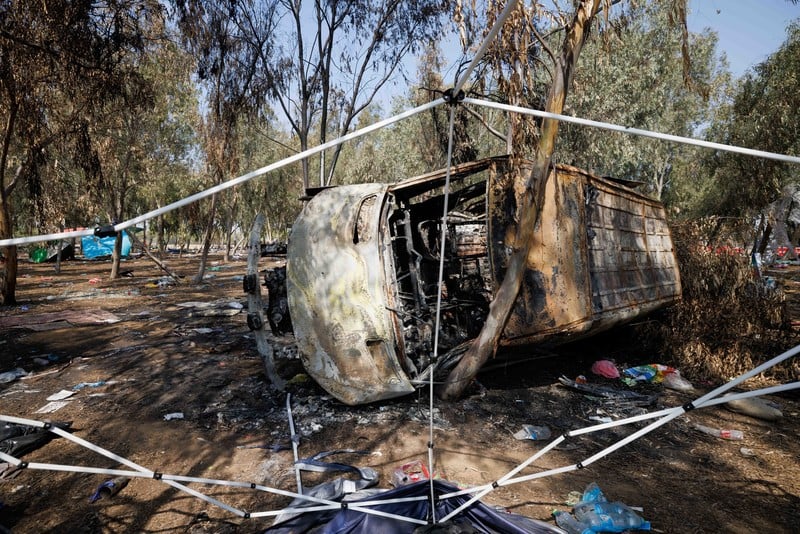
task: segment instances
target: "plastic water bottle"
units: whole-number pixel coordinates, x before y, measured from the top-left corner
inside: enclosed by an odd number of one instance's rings
[[[558,511],[554,513],[556,523],[558,526],[569,534],[582,534],[586,528],[586,526],[577,520],[569,513],[561,511]]]
[[[742,431],[738,430],[722,429],[718,429],[706,426],[699,424],[694,424],[694,428],[709,435],[724,439],[733,440],[742,440],[744,436]]]
[[[650,523],[646,521],[633,510],[621,502],[589,502],[580,503],[574,507],[574,512],[578,522],[595,532],[621,532],[628,529],[650,530]]]

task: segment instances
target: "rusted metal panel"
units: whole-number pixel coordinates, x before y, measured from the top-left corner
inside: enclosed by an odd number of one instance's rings
[[[382,398],[404,395],[414,390],[400,366],[395,350],[396,345],[390,319],[387,313],[386,282],[382,257],[383,245],[380,230],[380,217],[387,186],[380,183],[332,188],[322,191],[307,204],[293,227],[287,252],[287,288],[295,335],[303,364],[311,376],[330,393],[347,404],[360,404]]]
[[[515,345],[545,340],[556,343],[584,337],[654,310],[680,298],[680,280],[664,209],[661,204],[614,181],[597,177],[570,166],[558,165],[548,179],[543,210],[531,250],[523,284],[500,344]],[[498,161],[492,179],[490,206],[495,284],[501,282],[510,252],[516,245],[513,241],[517,218],[516,209],[531,167],[523,162],[510,167]]]
[[[592,312],[590,298],[590,279],[586,251],[586,233],[583,195],[584,181],[580,175],[560,172],[551,176],[546,185],[544,206],[528,260],[528,267],[521,289],[502,337],[501,345],[528,343],[554,336],[570,336],[586,331],[592,325]],[[524,193],[524,183],[531,171],[530,165],[524,162],[512,165],[508,162],[498,162],[492,174],[489,204],[494,282],[496,288],[501,282],[512,250],[522,245],[515,242],[518,206]]]
[[[587,175],[587,224],[589,269],[592,277],[592,304],[597,328],[606,328],[663,306],[680,298],[680,278],[664,209],[660,203],[607,180]]]

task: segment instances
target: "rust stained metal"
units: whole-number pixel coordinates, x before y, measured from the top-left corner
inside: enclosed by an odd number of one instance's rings
[[[501,341],[505,344],[525,344],[539,341],[562,342],[593,334],[655,310],[680,298],[680,278],[664,209],[661,204],[612,180],[600,178],[573,167],[558,164],[548,180],[541,220],[528,261],[529,269]],[[500,283],[513,241],[516,206],[522,193],[521,183],[530,167],[523,162],[511,168],[502,163],[497,164],[490,208],[493,242],[492,251],[496,286]]]
[[[416,382],[430,370],[438,274],[445,170],[391,185],[367,184],[324,189],[311,199],[293,227],[287,257],[287,288],[295,332],[305,368],[328,392],[347,404],[359,404],[403,395],[413,391]],[[557,166],[548,181],[542,216],[528,260],[529,268],[500,344],[515,345],[546,341],[562,342],[590,335],[680,299],[680,280],[662,205],[620,184],[567,166]],[[481,329],[494,293],[502,279],[510,252],[514,249],[516,210],[530,166],[527,162],[500,157],[451,168],[451,193],[447,222],[441,323],[439,335],[440,354],[452,353],[475,337]]]

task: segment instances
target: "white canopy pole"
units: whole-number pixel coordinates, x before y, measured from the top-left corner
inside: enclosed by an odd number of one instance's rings
[[[466,69],[461,75],[457,81],[453,89],[453,96],[456,96],[466,83],[478,63],[483,57],[487,51],[488,47],[495,38],[513,9],[516,8],[517,0],[509,0],[490,31],[484,39],[480,47],[476,52],[472,60]]]
[[[747,155],[792,163],[800,163],[800,157],[741,147],[657,132],[575,117],[493,102],[470,98],[465,98],[463,102],[504,111],[524,114],[566,122],[599,128],[624,133],[674,142]]]

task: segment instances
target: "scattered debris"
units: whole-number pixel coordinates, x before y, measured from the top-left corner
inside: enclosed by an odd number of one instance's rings
[[[573,506],[582,501],[583,493],[579,491],[570,491],[564,504],[569,506]]]
[[[59,300],[64,300],[99,299],[107,299],[126,298],[132,296],[136,296],[140,294],[140,290],[136,288],[129,288],[122,290],[110,290],[106,288],[92,288],[91,290],[85,291],[65,291],[59,295],[47,295],[44,299],[48,301]]]
[[[693,392],[695,388],[690,382],[681,376],[680,371],[676,369],[676,370],[665,375],[663,381],[663,385],[667,388],[678,391],[685,392]]]
[[[674,373],[677,369],[660,364],[649,364],[628,368],[623,371],[623,374],[631,379],[625,380],[628,385],[631,385],[636,382],[642,382],[661,383],[666,375],[670,373]]]
[[[173,286],[177,285],[176,280],[170,276],[164,276],[154,279],[148,280],[144,287],[151,288],[164,288]]]
[[[57,401],[64,400],[74,395],[75,391],[66,390],[62,390],[57,393],[51,395],[46,398],[47,401]]]
[[[589,420],[601,423],[609,423],[613,422],[613,418],[606,416],[589,416],[588,418]]]
[[[742,440],[744,436],[742,430],[718,429],[695,423],[692,427],[706,434],[724,439],[733,440]]]
[[[191,317],[233,316],[239,314],[244,306],[239,303],[226,300],[225,301],[203,302],[193,301],[178,303],[177,306],[184,308],[188,308],[192,310],[186,316]]]
[[[89,382],[82,382],[75,385],[71,388],[75,391],[78,391],[87,388],[94,388],[117,383],[117,381],[109,381],[99,380],[101,381]]]
[[[414,460],[414,461],[401,465],[393,471],[391,483],[394,487],[399,487],[403,485],[414,483],[422,480],[426,480],[430,478],[430,474],[424,463],[419,460]]]
[[[292,377],[288,382],[287,380],[287,385],[300,385],[309,383],[311,379],[307,374],[303,373],[298,373]]]
[[[0,374],[0,383],[9,383],[14,381],[21,377],[29,375],[24,369],[20,368],[16,368],[14,369]]]
[[[41,427],[22,425],[11,423],[7,423],[0,428],[0,451],[17,458],[39,448],[49,442],[56,435],[51,432]],[[72,422],[51,422],[51,426],[67,430],[71,428]]]
[[[549,428],[545,426],[541,426],[526,424],[525,423],[520,430],[513,434],[514,438],[518,440],[531,440],[535,441],[540,440],[548,440],[551,436],[551,432]]]
[[[556,523],[569,534],[589,534],[598,532],[625,532],[629,530],[651,530],[650,522],[644,520],[634,509],[621,502],[609,502],[597,484],[593,482],[589,484],[583,494],[582,500],[573,506],[574,517],[567,512],[559,511],[554,512]]]
[[[117,477],[105,481],[99,485],[94,494],[90,497],[89,502],[93,503],[103,498],[111,498],[128,485],[130,479],[126,477]]]
[[[728,401],[725,405],[729,410],[756,418],[769,421],[775,421],[781,419],[783,415],[782,411],[773,404],[757,397],[740,399]]]
[[[593,373],[606,378],[615,379],[620,377],[620,373],[613,361],[607,360],[598,360],[592,365],[591,369]]]
[[[64,400],[59,401],[52,401],[38,409],[35,413],[43,413],[41,414],[51,413],[55,412],[68,405],[70,401]]]
[[[628,368],[623,371],[623,382],[629,386],[633,386],[640,382],[644,382],[656,384],[662,383],[666,387],[677,391],[690,392],[694,391],[693,385],[687,380],[680,375],[680,371],[672,367],[653,363],[655,364],[644,365]]]
[[[203,327],[199,328],[193,328],[192,330],[194,333],[203,335],[206,334],[210,334],[214,332],[214,329],[206,327]]]
[[[748,457],[755,457],[756,455],[755,451],[753,449],[742,447],[741,449],[740,447],[740,452],[743,456]]]
[[[99,309],[94,311],[82,310],[55,312],[50,312],[38,314],[26,314],[24,317],[20,316],[14,316],[0,317],[0,328],[28,328],[32,329],[33,326],[47,323],[62,322],[67,322],[74,326],[79,326],[105,324],[111,324],[119,322],[120,318],[113,313]]]
[[[559,382],[563,385],[605,401],[616,402],[622,402],[632,404],[636,406],[651,406],[657,399],[657,395],[648,395],[632,391],[619,389],[608,386],[602,386],[590,384],[582,384],[563,376],[559,378]]]
[[[268,450],[272,452],[278,452],[286,450],[291,450],[291,447],[280,443],[276,443],[271,445],[240,445],[235,448],[240,449],[261,449]]]

